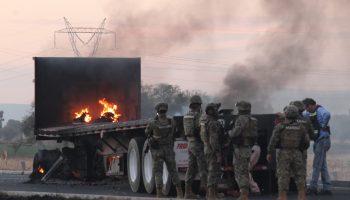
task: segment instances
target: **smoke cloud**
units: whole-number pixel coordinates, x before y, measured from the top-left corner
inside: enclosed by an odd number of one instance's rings
[[[322,5],[317,1],[292,0],[294,1],[266,0],[261,4],[269,18],[273,19],[275,24],[272,29],[267,31],[266,35],[260,38],[255,44],[251,54],[245,62],[238,64],[234,64],[227,74],[224,80],[224,87],[219,98],[223,104],[229,107],[239,100],[247,100],[252,102],[252,112],[257,113],[269,113],[273,111],[270,102],[270,96],[272,92],[277,90],[289,83],[294,81],[298,81],[300,74],[313,68],[317,62],[317,56],[321,56],[322,48],[324,43],[322,39],[324,26],[322,23],[324,12]]]
[[[120,53],[124,55],[138,55],[161,54],[166,52],[174,48],[185,45],[192,41],[202,31],[213,31],[216,25],[223,24],[229,21],[234,16],[235,10],[239,5],[236,0],[178,0],[174,1],[156,0],[148,0],[144,1],[132,0],[125,0],[123,1],[113,1],[110,6],[112,15],[109,18],[109,23],[113,26],[112,30],[116,32],[117,38],[117,48]]]

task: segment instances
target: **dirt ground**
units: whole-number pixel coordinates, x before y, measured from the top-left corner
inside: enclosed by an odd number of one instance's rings
[[[3,160],[0,160],[0,170],[9,170],[22,171],[24,166],[24,171],[32,170],[33,157],[12,157],[8,158],[7,157],[7,161]],[[24,165],[22,164],[23,162],[24,164]]]

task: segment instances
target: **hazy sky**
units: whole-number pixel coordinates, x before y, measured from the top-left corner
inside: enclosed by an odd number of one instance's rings
[[[58,48],[53,49],[53,34],[55,30],[66,28],[62,17],[67,17],[73,26],[90,26],[98,27],[103,19],[107,18],[105,28],[115,31],[122,36],[124,27],[128,27],[129,18],[135,19],[149,16],[155,11],[161,20],[163,13],[165,20],[156,23],[152,17],[151,24],[132,21],[134,30],[138,28],[146,30],[146,36],[140,34],[139,37],[146,37],[149,42],[141,41],[147,51],[137,51],[125,54],[124,50],[131,50],[125,47],[132,43],[128,41],[120,41],[117,34],[117,49],[113,50],[107,45],[102,45],[98,52],[99,56],[142,56],[142,82],[147,83],[157,83],[164,82],[178,85],[186,89],[197,89],[205,91],[210,94],[216,94],[223,86],[223,80],[228,69],[236,63],[241,63],[255,53],[257,45],[264,45],[260,40],[267,35],[286,31],[276,29],[276,21],[271,15],[267,15],[263,8],[264,1],[254,0],[248,2],[244,1],[233,0],[228,5],[219,3],[222,1],[210,1],[213,5],[202,5],[206,8],[212,8],[204,12],[194,11],[194,15],[188,8],[195,5],[194,1],[174,1],[152,0],[143,1],[129,0],[116,0],[112,1],[102,0],[2,0],[0,10],[0,21],[1,25],[0,40],[0,103],[30,103],[33,99],[34,94],[33,73],[33,56],[74,56],[66,35],[61,35],[58,39]],[[302,88],[321,91],[336,90],[341,90],[348,93],[350,72],[348,50],[350,46],[349,6],[345,0],[335,0],[333,4],[315,0],[312,2],[322,4],[321,8],[325,10],[326,16],[322,19],[326,30],[322,37],[323,44],[322,49],[312,49],[315,53],[312,58],[316,67],[311,71],[305,70],[305,73],[292,79],[282,90]],[[188,31],[178,30],[167,32],[162,29],[172,23],[177,25],[177,20],[183,20],[185,25],[188,16],[198,21],[203,20],[208,21]],[[151,48],[153,41],[164,39],[164,32],[169,35],[169,47],[165,46],[158,52]],[[183,40],[173,45],[171,40],[177,32],[182,32]],[[109,37],[102,37],[102,44],[110,43]],[[175,11],[170,16],[170,11]]]

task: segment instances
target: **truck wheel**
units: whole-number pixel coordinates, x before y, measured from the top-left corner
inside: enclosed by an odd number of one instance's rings
[[[141,167],[141,158],[143,146],[145,139],[140,137],[138,137],[130,140],[128,148],[127,163],[128,178],[129,184],[133,192],[143,192],[144,190],[144,186],[143,184],[141,172],[142,172]]]
[[[146,149],[148,144],[148,140],[146,140],[143,147],[142,162],[142,176],[145,189],[147,193],[151,194],[155,192],[155,182],[153,170],[153,160],[152,155],[150,149],[146,154],[145,151]]]
[[[166,166],[165,161],[163,164],[163,193],[166,197],[167,196],[171,195],[175,193],[175,188],[172,183],[172,180]]]

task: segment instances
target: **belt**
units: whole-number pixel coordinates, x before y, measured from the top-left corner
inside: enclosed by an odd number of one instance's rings
[[[318,142],[324,139],[329,139],[329,136],[327,136],[319,138],[315,141]]]

